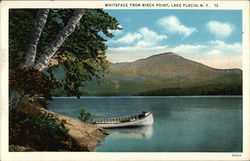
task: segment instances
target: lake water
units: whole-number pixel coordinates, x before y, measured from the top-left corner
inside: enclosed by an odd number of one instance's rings
[[[81,99],[71,98],[54,98],[49,107],[52,111],[60,113],[68,116],[75,117],[75,111],[84,108],[88,109],[95,118],[103,118],[125,116],[133,115],[141,113],[143,110],[153,112],[154,116],[154,124],[151,126],[136,128],[123,128],[110,130],[110,135],[107,136],[95,150],[98,152],[242,152],[242,97],[234,96],[216,96],[166,97],[138,97],[82,97]]]

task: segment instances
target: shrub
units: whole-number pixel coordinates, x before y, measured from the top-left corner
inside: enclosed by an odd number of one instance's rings
[[[9,129],[9,144],[24,146],[24,147],[28,146],[39,151],[47,150],[45,151],[56,151],[61,149],[65,149],[70,150],[71,147],[69,146],[70,140],[68,130],[65,126],[66,121],[59,119],[50,114],[41,114],[37,116],[29,116],[24,113],[20,112],[16,112],[15,110],[10,110]],[[13,147],[12,150],[16,150]],[[25,149],[31,151],[33,150],[27,149]]]
[[[84,109],[79,110],[75,113],[78,119],[82,121],[86,121],[90,119],[91,117],[91,113],[87,111],[87,110],[83,108]]]
[[[54,115],[50,114],[46,114],[48,115],[42,114],[41,114],[36,117],[31,118],[28,122],[32,125],[32,127],[40,131],[41,131],[47,135],[54,135],[56,137],[61,137],[68,136],[68,131],[69,131],[65,126],[64,124],[67,123],[64,120],[62,121],[52,116]]]

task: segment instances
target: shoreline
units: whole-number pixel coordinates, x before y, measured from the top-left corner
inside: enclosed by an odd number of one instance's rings
[[[27,115],[35,117],[41,114],[51,115],[61,121],[65,121],[65,128],[69,130],[68,132],[69,138],[68,140],[58,140],[65,146],[63,147],[58,147],[58,150],[54,150],[57,151],[90,151],[88,152],[94,151],[94,150],[104,138],[108,135],[107,131],[102,128],[96,126],[88,123],[86,123],[74,118],[60,114],[47,110],[36,105],[34,105],[29,102],[23,102],[17,107],[16,111],[24,113]],[[42,150],[36,150],[39,151],[51,151],[49,150],[44,149]],[[24,138],[20,138],[21,141]]]
[[[238,97],[243,97],[243,95],[191,95],[175,96],[131,96],[127,95],[129,96],[80,96],[80,98],[204,98],[208,97],[212,98],[215,97],[215,98],[219,97],[223,97],[228,98],[226,97],[232,98],[230,97],[235,97],[240,98]],[[78,99],[78,98],[71,96],[72,97],[64,96],[53,96],[52,99],[55,98],[71,99],[73,98]]]

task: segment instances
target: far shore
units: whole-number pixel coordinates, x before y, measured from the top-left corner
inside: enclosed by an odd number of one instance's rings
[[[80,98],[145,98],[149,97],[152,98],[166,98],[183,97],[198,97],[196,98],[203,97],[242,97],[242,95],[187,95],[171,96],[129,96],[131,95],[125,96],[118,96],[120,95],[114,96],[116,95],[112,96],[101,96],[95,95],[97,96],[93,96],[89,95],[91,96],[80,96]],[[79,99],[73,96],[52,96],[52,98],[72,98]]]

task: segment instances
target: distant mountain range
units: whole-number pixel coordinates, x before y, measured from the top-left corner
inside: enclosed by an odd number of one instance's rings
[[[162,96],[177,95],[242,95],[242,71],[239,69],[215,69],[197,62],[186,59],[172,52],[169,52],[161,54],[155,55],[144,59],[140,59],[133,62],[115,63],[110,65],[109,71],[105,76],[98,80],[93,80],[87,83],[87,86],[80,88],[82,95],[92,95],[113,96],[122,95],[120,96],[129,95],[138,95],[153,96],[164,95]],[[62,89],[59,89],[54,92],[55,96],[67,95]],[[58,79],[62,79],[63,75],[63,69],[58,69],[56,76]]]
[[[128,62],[111,64],[109,69],[109,73],[99,80],[100,83],[93,81],[89,83],[86,87],[82,88],[83,93],[89,95],[238,95],[242,94],[242,71],[239,69],[215,69],[197,62],[186,59],[172,52],[168,52],[132,62]]]

